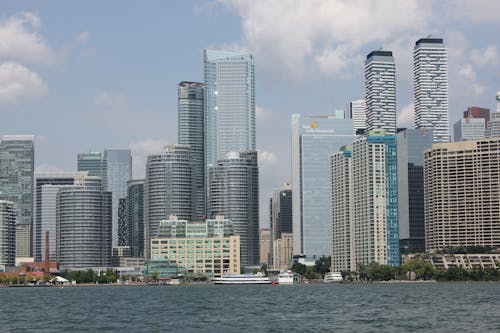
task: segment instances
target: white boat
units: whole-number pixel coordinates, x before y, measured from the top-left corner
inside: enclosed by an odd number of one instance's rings
[[[249,284],[271,284],[271,279],[260,272],[254,274],[234,274],[226,273],[221,277],[215,277],[211,280],[216,284],[236,285]]]
[[[278,276],[278,284],[282,285],[283,284],[294,284],[294,274],[292,271],[288,270],[282,270]]]
[[[325,274],[324,281],[326,283],[341,282],[343,281],[342,274],[339,272],[329,272]]]

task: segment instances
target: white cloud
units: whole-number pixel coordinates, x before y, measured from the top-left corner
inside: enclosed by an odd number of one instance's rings
[[[160,154],[164,145],[168,143],[168,141],[163,139],[155,139],[149,138],[143,140],[132,142],[128,145],[131,150],[133,158],[133,177],[136,179],[145,177],[145,167],[147,160],[148,155]]]
[[[446,0],[446,8],[445,12],[456,18],[469,19],[474,21],[483,23],[487,21],[498,22],[498,8],[499,4],[498,0]]]
[[[498,54],[496,45],[488,45],[483,51],[479,50],[472,50],[470,53],[470,57],[473,63],[478,66],[493,65],[498,63],[499,54]]]
[[[24,12],[10,17],[0,22],[0,60],[7,61],[17,61],[23,63],[49,65],[54,63],[57,57],[55,53],[47,44],[44,38],[38,31],[41,25],[38,15],[28,12]]]
[[[272,116],[272,111],[268,109],[262,107],[258,105],[257,104],[255,110],[256,114],[256,118],[257,122],[261,122],[270,119]]]
[[[403,107],[397,116],[397,123],[398,127],[411,128],[415,127],[414,126],[414,103],[410,103],[410,104]]]
[[[15,62],[5,62],[0,64],[0,104],[15,104],[23,99],[41,97],[46,94],[47,89],[45,84],[39,75],[20,64]]]
[[[101,107],[120,108],[126,106],[127,104],[127,100],[126,96],[122,93],[114,93],[102,92],[95,96],[94,97],[92,101],[94,106]]]
[[[256,56],[264,70],[271,71],[289,79],[302,80],[304,76],[321,74],[326,75],[344,74],[353,62],[358,62],[370,49],[372,43],[385,44],[393,39],[395,30],[401,36],[413,35],[415,31],[424,31],[434,17],[430,1],[411,0],[403,1],[382,0],[374,2],[360,0],[346,1],[336,0],[328,1],[310,0],[294,1],[272,0],[261,1],[257,6],[252,0],[221,0],[222,3],[234,9],[243,18],[244,43]]]
[[[91,35],[90,32],[86,31],[84,31],[82,32],[76,36],[76,40],[80,43],[83,44],[87,43],[90,39]]]
[[[476,73],[470,64],[466,64],[459,68],[458,73],[461,76],[469,80],[475,80],[476,78]]]
[[[263,167],[277,164],[278,160],[276,153],[270,151],[260,150],[258,152],[258,162],[261,167]]]

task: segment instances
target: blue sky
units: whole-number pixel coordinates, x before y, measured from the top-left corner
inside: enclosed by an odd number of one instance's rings
[[[110,148],[132,148],[135,177],[143,177],[146,155],[160,152],[162,144],[177,142],[177,84],[182,80],[202,81],[202,50],[206,48],[236,50],[253,52],[256,61],[257,146],[261,153],[261,218],[265,221],[266,201],[270,191],[289,178],[290,119],[291,113],[326,114],[347,106],[350,99],[363,97],[363,61],[367,53],[380,47],[394,51],[397,70],[397,95],[398,121],[401,126],[413,127],[411,58],[414,40],[429,35],[443,37],[448,46],[449,68],[450,121],[455,122],[466,107],[472,105],[496,108],[494,97],[500,89],[500,35],[499,0],[470,0],[443,1],[421,0],[389,1],[336,0],[202,1],[15,1],[3,0],[0,15],[0,134],[36,134],[36,166],[38,170],[75,170],[77,152]]]

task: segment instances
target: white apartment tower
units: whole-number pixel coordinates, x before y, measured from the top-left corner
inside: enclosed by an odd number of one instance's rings
[[[383,51],[377,50],[368,54],[365,63],[365,89],[366,111],[366,130],[384,130],[389,135],[395,135],[396,131],[396,88],[395,65],[394,59],[391,51]]]
[[[415,116],[415,126],[418,130],[422,128],[433,129],[434,134],[433,143],[450,141],[449,128],[448,101],[448,82],[447,59],[447,50],[441,38],[422,38],[417,41],[414,48],[414,94]]]
[[[355,134],[359,129],[365,129],[366,127],[366,104],[364,99],[358,99],[350,102],[349,107],[349,118],[351,118],[353,122],[353,128]]]

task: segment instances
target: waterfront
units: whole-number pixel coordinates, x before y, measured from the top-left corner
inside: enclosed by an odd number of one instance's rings
[[[96,332],[192,332],[196,331],[215,332],[265,331],[278,332],[291,331],[314,332],[403,332],[500,332],[500,283],[401,283],[397,284],[343,284],[268,286],[162,286],[111,287],[113,286],[50,288],[0,288],[0,331],[5,332],[23,331],[32,332]]]

